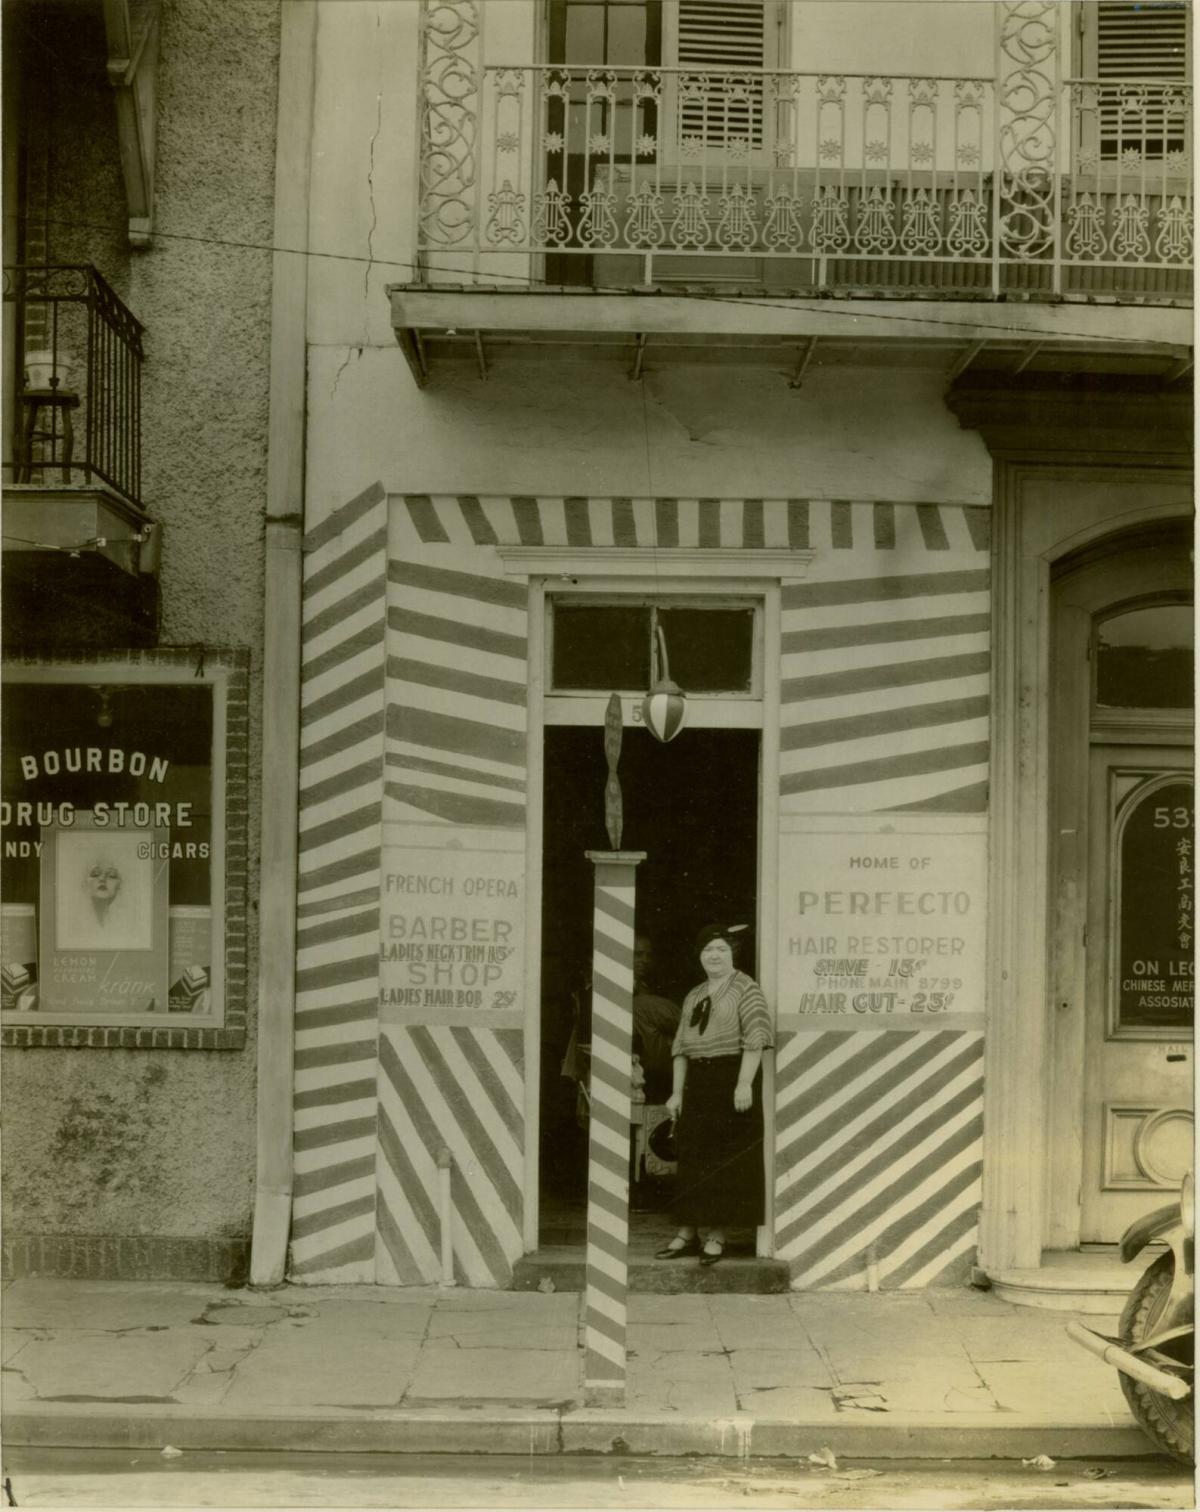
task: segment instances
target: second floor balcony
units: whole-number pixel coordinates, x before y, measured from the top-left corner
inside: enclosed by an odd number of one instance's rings
[[[972,298],[1019,297],[1188,302],[1193,285],[1192,86],[1176,79],[1055,78],[1053,68],[1017,67],[991,78],[689,68],[487,64],[462,69],[445,37],[426,44],[418,248],[427,281],[612,287],[710,285],[797,292]]]
[[[28,264],[4,269],[5,410],[9,423],[4,439],[5,524],[4,539],[5,632],[12,647],[69,644],[152,644],[157,631],[157,579],[161,532],[145,510],[142,494],[142,393],[143,327],[96,268],[89,264]]]
[[[6,323],[11,337],[15,403],[7,406],[15,429],[6,441],[5,476],[7,483],[45,487],[54,483],[104,486],[127,506],[141,510],[141,395],[143,327],[95,267],[89,265],[40,264],[5,268],[3,300],[10,313]]]

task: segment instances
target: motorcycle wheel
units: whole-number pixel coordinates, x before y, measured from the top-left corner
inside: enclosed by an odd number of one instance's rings
[[[1175,1460],[1190,1466],[1194,1464],[1194,1401],[1192,1396],[1176,1401],[1121,1373],[1120,1380],[1122,1390],[1139,1425],[1156,1446]],[[1138,1344],[1153,1332],[1166,1304],[1171,1289],[1174,1261],[1170,1254],[1163,1254],[1145,1271],[1129,1296],[1120,1318],[1120,1336],[1123,1342]],[[1190,1364],[1193,1346],[1190,1336],[1187,1347]]]

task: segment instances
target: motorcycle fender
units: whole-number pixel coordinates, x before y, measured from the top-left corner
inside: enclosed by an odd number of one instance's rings
[[[1150,1243],[1179,1222],[1180,1208],[1178,1203],[1158,1209],[1138,1220],[1125,1231],[1120,1242],[1120,1254],[1122,1261],[1127,1263],[1134,1258]]]

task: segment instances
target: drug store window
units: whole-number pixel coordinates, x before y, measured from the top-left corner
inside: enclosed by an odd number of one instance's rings
[[[0,721],[0,1008],[5,1044],[203,1048],[239,1047],[245,1037],[245,880],[247,671],[244,653],[157,650],[134,659],[6,663]]]

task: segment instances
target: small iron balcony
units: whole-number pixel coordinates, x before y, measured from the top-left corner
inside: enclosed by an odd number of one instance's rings
[[[141,510],[141,386],[143,328],[93,265],[17,265],[4,269],[3,299],[16,309],[9,321],[15,375],[10,450],[4,465],[5,480],[13,484],[107,486],[128,503]]]

